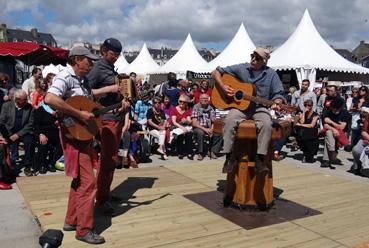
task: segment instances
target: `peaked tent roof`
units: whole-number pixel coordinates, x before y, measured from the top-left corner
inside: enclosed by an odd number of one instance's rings
[[[134,72],[138,74],[143,75],[148,74],[159,69],[159,65],[153,60],[148,50],[146,43],[145,42],[139,54],[135,59],[133,62],[123,69],[123,72],[126,73]]]
[[[123,54],[122,53],[114,64],[115,67],[118,73],[123,73],[123,69],[129,65],[129,64],[126,60]]]
[[[312,69],[312,68],[329,71],[369,74],[369,69],[362,67],[347,60],[342,57],[327,44],[316,29],[310,17],[308,10],[306,10],[298,26],[294,32],[284,44],[272,53],[268,65],[273,68],[278,70],[295,69],[299,68]]]
[[[177,53],[165,64],[158,70],[157,69],[156,73],[166,73],[170,72],[179,73],[184,73],[188,70],[198,72],[208,64],[201,56],[194,45],[190,34],[188,34],[187,38]]]
[[[246,62],[250,60],[250,54],[254,51],[255,47],[254,43],[253,43],[248,34],[242,22],[237,32],[231,41],[225,49],[214,59],[208,64],[204,71],[210,71],[214,70],[218,66],[222,67]]]

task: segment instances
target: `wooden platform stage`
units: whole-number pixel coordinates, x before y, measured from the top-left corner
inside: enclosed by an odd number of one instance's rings
[[[108,241],[100,247],[299,247],[326,248],[333,247],[353,247],[368,242],[369,238],[369,185],[326,174],[281,163],[274,163],[274,186],[283,191],[274,209],[263,213],[254,213],[265,219],[276,210],[289,212],[281,202],[287,202],[295,204],[306,210],[305,216],[290,219],[282,217],[275,223],[261,223],[260,227],[238,225],[215,211],[197,204],[193,198],[201,198],[202,194],[211,194],[215,200],[204,201],[221,207],[221,193],[216,191],[224,184],[225,175],[221,173],[221,160],[212,164],[196,163],[189,164],[116,171],[113,185],[114,193],[125,198],[123,202],[115,204],[120,214],[112,218],[97,215],[95,222],[98,230]],[[66,208],[70,179],[63,175],[27,178],[18,178],[17,183],[32,212],[38,219],[43,230],[51,228],[62,229]],[[75,240],[73,232],[65,232],[62,247],[90,247],[86,244]],[[252,218],[253,212],[236,213],[240,219],[244,215]],[[223,209],[225,215],[234,209]]]

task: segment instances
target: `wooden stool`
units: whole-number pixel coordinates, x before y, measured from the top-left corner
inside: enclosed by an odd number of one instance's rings
[[[227,202],[241,208],[256,208],[263,209],[271,207],[273,204],[273,182],[272,165],[273,145],[271,141],[266,160],[269,168],[269,172],[257,173],[255,169],[255,161],[257,145],[256,135],[257,131],[254,120],[246,120],[241,122],[237,130],[233,154],[237,158],[238,166],[234,168],[232,172],[228,173],[224,198],[225,200],[225,206]],[[272,140],[277,140],[289,135],[291,129],[289,121],[280,121],[273,124],[272,136]],[[214,133],[222,133],[223,124],[223,120],[218,120],[214,122]]]

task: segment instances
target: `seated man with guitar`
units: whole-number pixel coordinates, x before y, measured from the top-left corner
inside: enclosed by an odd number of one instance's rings
[[[73,178],[70,191],[67,212],[63,229],[65,231],[76,231],[76,239],[91,244],[100,244],[105,242],[104,238],[94,231],[93,217],[95,197],[97,189],[95,173],[97,153],[93,146],[93,136],[81,139],[71,139],[75,136],[62,132],[69,129],[75,131],[78,137],[85,130],[73,130],[73,127],[79,127],[88,129],[91,126],[98,126],[96,111],[91,112],[87,111],[80,107],[77,108],[67,102],[77,98],[77,103],[81,103],[85,99],[86,102],[93,102],[86,97],[90,96],[97,97],[112,92],[118,92],[119,88],[118,85],[112,85],[96,90],[91,90],[85,77],[91,69],[93,65],[92,61],[99,58],[90,52],[87,48],[80,46],[76,46],[70,50],[67,67],[55,76],[53,83],[49,89],[44,102],[60,113],[66,116],[61,122],[61,132],[60,137],[64,153],[65,165],[65,174]]]
[[[271,116],[267,107],[275,110],[279,110],[281,105],[284,100],[282,83],[274,70],[266,65],[270,55],[269,51],[258,46],[251,55],[251,59],[250,63],[246,63],[238,64],[226,67],[219,67],[211,73],[216,82],[212,97],[212,102],[216,107],[221,106],[225,108],[233,107],[227,116],[225,120],[223,131],[224,145],[224,153],[226,153],[226,161],[222,172],[229,173],[234,169],[237,164],[237,158],[233,157],[232,153],[235,136],[237,126],[242,120],[251,118],[256,121],[257,133],[257,145],[256,168],[258,172],[268,172],[266,156],[271,141],[272,127],[272,123]],[[236,78],[241,81],[239,85],[232,85],[230,81],[225,80],[227,74]],[[249,86],[241,90],[242,85]],[[256,103],[249,106],[250,101]],[[252,95],[256,93],[256,97]],[[246,108],[243,104],[246,103]]]

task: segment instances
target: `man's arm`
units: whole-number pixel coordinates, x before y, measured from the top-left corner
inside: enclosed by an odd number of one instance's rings
[[[68,104],[60,97],[52,93],[48,92],[46,95],[44,100],[46,104],[51,106],[53,108],[69,116],[72,116],[84,122],[86,122],[91,119],[95,117],[94,116],[93,114],[86,111],[81,111],[72,107]]]

